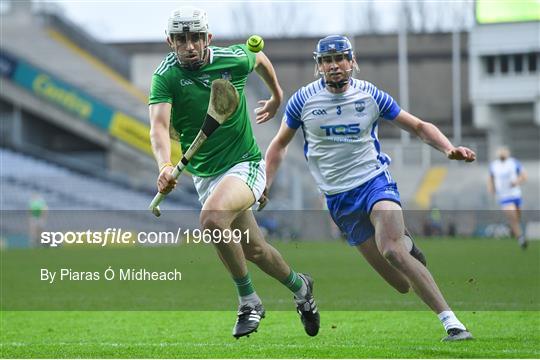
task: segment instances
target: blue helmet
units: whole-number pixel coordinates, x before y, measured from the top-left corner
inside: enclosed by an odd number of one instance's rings
[[[341,53],[346,54],[348,59],[351,60],[353,59],[353,51],[351,43],[347,37],[339,35],[331,35],[319,40],[314,53],[314,58],[318,63],[318,59],[326,55],[329,55],[337,53]]]

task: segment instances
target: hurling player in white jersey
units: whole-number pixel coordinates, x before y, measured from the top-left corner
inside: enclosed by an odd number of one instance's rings
[[[448,335],[443,340],[449,341],[471,339],[471,335],[451,310],[426,267],[411,252],[413,245],[410,237],[406,236],[398,189],[388,170],[389,158],[383,153],[377,135],[377,125],[380,118],[389,121],[420,138],[446,155],[449,159],[456,160],[475,161],[476,154],[466,147],[454,147],[446,137],[432,124],[421,120],[405,111],[387,94],[368,82],[352,78],[352,70],[357,66],[351,44],[345,36],[332,35],[322,39],[318,42],[314,56],[320,79],[299,89],[289,100],[280,130],[271,143],[266,154],[267,190],[271,185],[277,170],[297,129],[301,127],[305,140],[304,151],[308,166],[320,189],[325,195],[329,210],[334,221],[347,236],[350,245],[356,246],[373,268],[392,286],[401,293],[407,293],[411,286],[418,295],[439,317]]]
[[[527,177],[526,173],[521,164],[518,160],[510,156],[510,150],[506,147],[501,147],[497,152],[497,159],[490,163],[490,176],[488,184],[488,191],[495,195],[509,222],[513,235],[517,240],[522,249],[527,249],[527,242],[521,228],[521,211],[522,197],[520,185],[526,181]]]

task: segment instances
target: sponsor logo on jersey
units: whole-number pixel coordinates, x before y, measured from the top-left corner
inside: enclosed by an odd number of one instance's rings
[[[355,110],[358,112],[362,112],[365,108],[365,102],[362,100],[355,102]]]
[[[361,132],[360,125],[359,123],[355,123],[351,124],[328,125],[320,126],[320,128],[324,130],[325,130],[325,132],[326,136],[339,135],[353,135],[358,134]]]
[[[192,85],[195,83],[192,80],[188,79],[181,79],[180,82],[180,84],[182,87],[190,85]]]
[[[206,86],[210,86],[210,75],[208,74],[204,74],[200,76],[197,79],[201,82]]]
[[[328,115],[327,114],[327,113],[325,109],[314,109],[311,113],[316,116]]]

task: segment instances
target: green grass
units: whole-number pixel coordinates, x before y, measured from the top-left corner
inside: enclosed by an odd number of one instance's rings
[[[247,338],[236,340],[230,335],[235,316],[234,312],[9,312],[2,314],[2,357],[27,358],[72,358],[76,357],[127,358],[356,358],[538,358],[540,354],[539,312],[464,312],[460,315],[472,330],[477,340],[460,343],[440,343],[440,339],[444,334],[435,317],[430,312],[323,312],[321,333],[316,337],[310,338],[304,334],[296,313],[282,311],[270,312],[261,324],[260,331]]]
[[[475,341],[449,344],[439,342],[444,332],[437,318],[412,294],[400,295],[382,281],[355,250],[339,242],[279,243],[274,244],[296,270],[310,272],[316,280],[315,292],[322,314],[321,333],[314,339],[305,335],[293,307],[291,296],[287,289],[255,268],[251,267],[255,285],[267,308],[267,314],[257,334],[237,341],[230,335],[235,319],[236,294],[230,280],[210,246],[183,246],[163,248],[75,248],[1,251],[1,284],[0,341],[2,357],[29,358],[112,358],[306,358],[540,358],[540,243],[534,242],[524,252],[511,240],[440,239],[417,241],[427,256],[430,269],[453,308],[476,337]],[[67,267],[76,270],[102,271],[110,265],[114,268],[144,267],[150,270],[169,270],[176,267],[183,272],[182,280],[178,282],[65,281],[49,285],[39,280],[39,269]]]

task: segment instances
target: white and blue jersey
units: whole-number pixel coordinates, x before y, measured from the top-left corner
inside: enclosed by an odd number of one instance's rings
[[[385,171],[391,159],[382,152],[378,137],[378,118],[393,120],[399,113],[401,109],[391,96],[380,90],[367,81],[351,79],[350,86],[344,93],[334,94],[326,90],[323,78],[298,90],[289,100],[285,111],[284,120],[289,127],[295,129],[302,127],[305,140],[304,151],[310,171],[322,192],[328,195],[340,193],[356,188]]]
[[[304,151],[310,171],[314,177],[321,191],[325,193],[329,211],[334,221],[346,235],[349,245],[359,245],[374,235],[374,229],[368,216],[377,202],[385,200],[400,203],[399,191],[387,168],[391,159],[382,152],[377,133],[378,118],[394,120],[401,110],[392,97],[366,81],[351,79],[350,86],[344,93],[334,94],[328,91],[322,79],[301,88],[292,96],[287,105],[284,120],[289,127],[295,129],[301,127],[304,133],[305,143]]]
[[[500,204],[503,205],[509,203],[515,203],[519,207],[521,204],[521,198],[522,194],[519,186],[512,186],[512,183],[517,180],[522,171],[522,166],[520,162],[514,158],[510,157],[503,161],[497,159],[490,164],[490,174],[493,178],[497,197]]]

